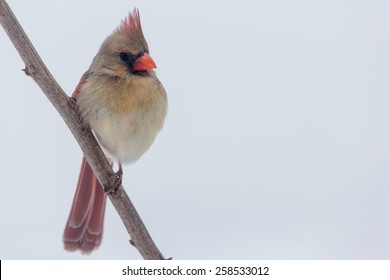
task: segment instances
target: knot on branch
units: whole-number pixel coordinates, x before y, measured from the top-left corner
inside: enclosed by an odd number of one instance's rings
[[[27,66],[23,69],[21,70],[24,71],[27,76],[31,76],[35,73],[34,68],[34,67],[30,65],[25,65]]]

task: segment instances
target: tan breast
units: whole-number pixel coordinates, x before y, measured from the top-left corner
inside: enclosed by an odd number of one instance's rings
[[[162,128],[167,109],[167,99],[165,91],[162,85],[154,75],[149,76],[131,77],[125,80],[91,75],[82,88],[77,100],[77,105],[83,119],[90,127],[93,131],[99,143],[107,155],[113,159],[122,163],[129,163],[138,159],[150,146],[153,142],[158,131]]]

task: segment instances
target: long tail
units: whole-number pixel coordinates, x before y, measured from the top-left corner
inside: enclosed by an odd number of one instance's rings
[[[82,164],[76,191],[68,220],[64,231],[63,238],[65,249],[69,251],[79,250],[83,253],[89,253],[100,245],[102,239],[103,229],[103,223],[105,210],[106,196],[100,184],[84,156],[83,157]]]

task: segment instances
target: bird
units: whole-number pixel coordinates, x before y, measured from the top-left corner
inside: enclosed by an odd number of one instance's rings
[[[89,68],[82,76],[72,96],[75,102],[75,108],[79,113],[84,125],[90,128],[108,159],[119,164],[119,173],[121,177],[122,164],[130,164],[139,159],[149,148],[163,125],[167,112],[167,94],[162,84],[157,77],[155,71],[156,65],[149,53],[149,48],[142,31],[139,9],[135,8],[102,43]],[[84,155],[75,194],[69,216],[64,230],[63,239],[65,249],[69,251],[80,251],[85,254],[89,254],[101,244],[103,233],[103,227],[106,197],[102,187]]]

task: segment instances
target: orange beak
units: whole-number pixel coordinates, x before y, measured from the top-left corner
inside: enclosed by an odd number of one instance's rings
[[[133,65],[133,69],[136,71],[145,71],[150,70],[156,68],[156,65],[152,58],[148,53],[145,53],[135,61]]]

